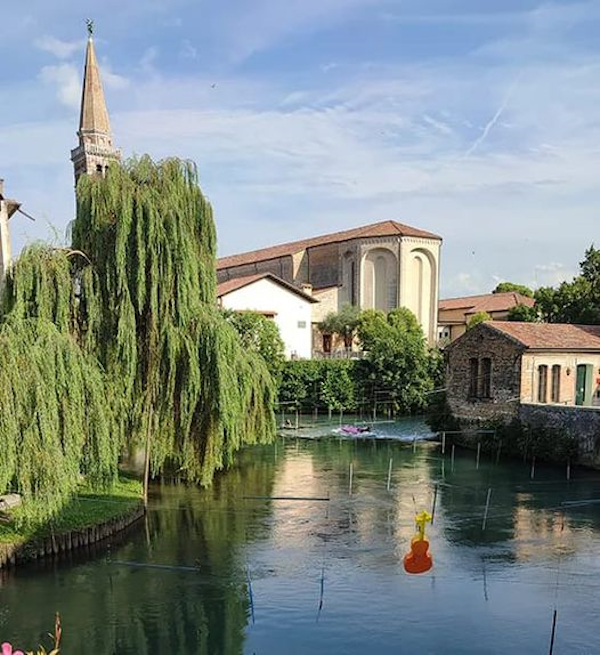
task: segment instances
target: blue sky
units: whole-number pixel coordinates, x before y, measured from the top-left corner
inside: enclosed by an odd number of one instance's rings
[[[214,206],[221,256],[391,218],[443,236],[441,296],[487,292],[503,279],[536,286],[554,284],[576,274],[585,249],[595,241],[599,246],[600,172],[600,3],[520,0],[244,0],[105,0],[101,2],[32,0],[3,6],[3,23],[11,27],[0,42],[0,171],[8,194],[22,201],[37,223],[17,215],[10,221],[15,251],[36,238],[62,242],[74,211],[70,149],[75,146],[85,41],[85,18],[95,19],[95,41],[116,143],[125,155],[147,153],[156,158],[175,155],[197,161],[203,190]]]

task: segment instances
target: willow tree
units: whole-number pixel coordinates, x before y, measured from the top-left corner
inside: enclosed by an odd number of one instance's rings
[[[118,450],[145,444],[148,465],[155,474],[168,463],[190,480],[209,484],[215,471],[231,462],[235,451],[245,443],[266,441],[274,436],[273,383],[262,358],[243,349],[237,334],[218,312],[216,301],[216,237],[211,208],[199,189],[195,165],[171,158],[157,164],[146,156],[111,168],[106,178],[81,177],[77,189],[77,215],[72,227],[72,250],[60,251],[42,246],[25,251],[8,277],[0,304],[0,321],[17,326],[8,336],[11,352],[36,341],[27,331],[39,332],[39,325],[51,322],[54,332],[46,334],[50,354],[62,348],[77,360],[80,372],[60,379],[64,394],[81,398],[85,381],[86,405],[75,403],[67,411],[86,415],[86,407],[101,403],[103,414],[89,413],[91,435],[106,423],[112,449],[114,470]],[[2,402],[37,403],[30,388],[10,382],[12,374],[0,368],[0,389],[6,389]],[[52,377],[51,354],[41,355],[40,374],[35,383],[43,392],[56,393]],[[13,463],[10,468],[0,466],[0,492],[11,478],[21,484],[25,463]],[[0,448],[14,437],[17,423],[0,422]],[[71,439],[70,422],[54,422],[54,438]],[[42,480],[33,451],[28,466]],[[87,473],[83,448],[78,470]],[[39,437],[44,440],[47,426],[39,426]],[[31,495],[44,496],[33,483]],[[55,466],[63,467],[59,457]]]
[[[73,248],[85,253],[91,264],[79,258],[80,313],[81,337],[96,354],[106,371],[121,437],[134,445],[145,441],[153,472],[157,472],[168,462],[191,480],[209,483],[215,471],[230,462],[234,453],[243,443],[269,440],[274,434],[273,385],[266,367],[257,355],[245,352],[234,329],[225,322],[216,308],[216,235],[211,206],[199,189],[196,168],[192,163],[170,158],[156,165],[148,156],[111,168],[106,178],[81,177],[77,190],[77,216],[72,229]]]

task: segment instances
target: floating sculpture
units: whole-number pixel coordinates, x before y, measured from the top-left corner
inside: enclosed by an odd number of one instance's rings
[[[415,521],[417,529],[417,533],[411,540],[410,552],[406,554],[403,561],[405,571],[410,574],[418,574],[426,572],[432,568],[433,564],[432,558],[428,551],[429,547],[429,542],[425,536],[425,524],[432,521],[432,515],[425,511],[423,511],[415,516]]]

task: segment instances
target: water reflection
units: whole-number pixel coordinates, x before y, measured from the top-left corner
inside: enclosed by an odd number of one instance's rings
[[[535,480],[530,480],[528,464],[482,458],[477,466],[475,453],[456,449],[453,466],[449,449],[443,458],[437,443],[376,440],[360,442],[312,436],[311,440],[279,439],[275,445],[247,450],[237,466],[206,492],[182,485],[155,485],[147,525],[109,553],[80,564],[50,568],[41,574],[25,569],[8,576],[0,590],[0,635],[28,644],[50,628],[54,610],[60,610],[65,628],[65,653],[343,653],[348,654],[409,652],[462,654],[540,652],[540,643],[547,643],[554,606],[559,614],[555,652],[596,652],[597,640],[594,627],[599,604],[600,504],[576,504],[600,496],[599,475],[578,471],[569,484],[560,470],[538,465]],[[430,575],[406,576],[401,564],[414,532],[414,511],[431,508],[437,486],[435,521],[428,531],[435,564]],[[483,517],[489,488],[489,511],[484,530]]]

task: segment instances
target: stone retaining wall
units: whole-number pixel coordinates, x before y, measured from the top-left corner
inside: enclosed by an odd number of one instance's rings
[[[541,429],[565,432],[573,435],[577,438],[579,453],[579,462],[585,465],[596,467],[600,467],[600,409],[591,407],[532,404],[522,404],[519,409],[519,418],[522,423],[533,429]]]
[[[14,566],[20,561],[24,561],[46,557],[52,557],[97,543],[122,531],[144,516],[145,512],[144,506],[140,506],[125,517],[115,518],[85,529],[49,536],[42,539],[30,541],[19,545],[7,544],[0,544],[0,569]]]

